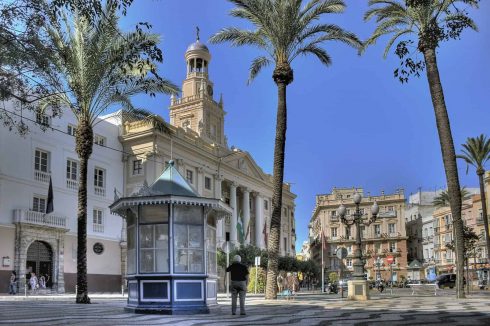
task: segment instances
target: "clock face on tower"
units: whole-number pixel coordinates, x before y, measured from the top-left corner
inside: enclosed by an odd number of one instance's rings
[[[213,96],[213,89],[211,85],[208,85],[207,87],[207,91],[209,96]]]

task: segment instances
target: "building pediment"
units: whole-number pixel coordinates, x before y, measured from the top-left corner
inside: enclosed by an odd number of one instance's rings
[[[266,180],[266,176],[262,170],[257,164],[249,153],[244,151],[239,151],[235,154],[230,156],[224,159],[223,161],[226,165],[242,172],[255,178],[262,180]]]

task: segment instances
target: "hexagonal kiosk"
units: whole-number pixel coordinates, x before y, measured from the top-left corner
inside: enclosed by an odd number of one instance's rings
[[[162,175],[149,187],[146,183],[138,193],[129,197],[119,198],[110,207],[111,211],[123,217],[127,223],[127,268],[128,298],[126,310],[141,313],[179,314],[208,313],[210,306],[217,304],[217,291],[216,224],[218,219],[232,214],[232,209],[220,200],[216,199],[199,197],[197,193],[175,168],[171,160]]]

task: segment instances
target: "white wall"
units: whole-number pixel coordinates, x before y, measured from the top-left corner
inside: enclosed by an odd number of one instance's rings
[[[29,126],[31,132],[24,137],[0,127],[0,225],[12,225],[14,209],[32,209],[33,194],[47,197],[48,189],[48,184],[35,180],[34,175],[34,153],[37,148],[50,152],[50,169],[53,184],[54,202],[54,215],[67,217],[67,225],[70,234],[76,234],[77,228],[76,222],[77,206],[77,190],[68,189],[66,182],[66,159],[70,158],[79,161],[74,149],[75,145],[74,137],[67,134],[49,128],[44,132],[35,124],[24,120]],[[110,214],[108,207],[113,201],[113,188],[123,191],[123,167],[121,159],[122,153],[102,146],[94,145],[93,153],[89,161],[88,172],[88,236],[92,237],[119,240],[121,232],[122,221],[120,217]],[[112,124],[102,120],[94,129],[95,133],[107,138],[107,146],[119,150],[123,150],[118,140],[119,128]],[[94,194],[94,166],[105,169],[106,173],[105,188],[106,192],[104,197]],[[52,119],[52,127],[66,132],[68,123],[77,125],[73,115],[70,111],[64,111],[62,117]],[[104,232],[94,234],[92,224],[92,211],[94,207],[102,209],[104,217]],[[24,111],[24,117],[35,119],[35,114]],[[7,110],[14,109],[7,104]]]

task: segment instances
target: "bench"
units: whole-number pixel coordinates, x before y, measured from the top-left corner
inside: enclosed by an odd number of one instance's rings
[[[422,293],[429,293],[429,292],[434,294],[434,296],[437,296],[437,292],[438,288],[437,284],[410,284],[410,288],[412,289],[412,295],[416,294],[415,293],[415,292]]]

